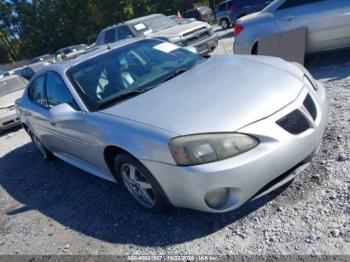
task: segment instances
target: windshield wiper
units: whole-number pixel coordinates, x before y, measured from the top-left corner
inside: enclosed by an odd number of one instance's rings
[[[143,91],[137,89],[135,90],[131,90],[127,92],[125,92],[109,99],[105,101],[96,108],[101,109],[108,107],[108,106],[116,103],[120,101],[130,97],[135,96],[145,91],[141,90]]]
[[[160,85],[158,84],[163,83],[176,77],[177,76],[190,70],[192,68],[181,68],[179,69],[174,72],[170,74],[166,77],[163,79],[162,80],[162,81],[157,84]]]

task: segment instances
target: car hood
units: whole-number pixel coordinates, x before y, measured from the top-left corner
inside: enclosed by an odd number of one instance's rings
[[[22,97],[24,91],[23,89],[11,93],[4,96],[0,97],[0,109],[8,108],[9,107],[13,106],[16,100]]]
[[[203,22],[196,21],[188,24],[183,24],[168,28],[155,33],[148,34],[147,36],[155,37],[170,37],[183,36],[183,35],[199,29],[202,28],[209,28],[209,26],[208,24]]]
[[[251,123],[264,118],[274,113],[293,101],[298,95],[303,87],[302,74],[296,66],[281,59],[266,57],[242,56],[215,56],[200,64],[191,70],[143,94],[122,102],[100,112],[101,113],[128,119],[170,131],[179,135],[212,132],[230,132],[235,131]]]

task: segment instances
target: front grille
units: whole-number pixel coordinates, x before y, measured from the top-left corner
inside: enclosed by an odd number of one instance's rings
[[[201,31],[206,30],[207,30],[207,27],[203,27],[196,29],[192,31],[188,32],[184,34],[183,33],[183,37],[186,37]]]
[[[311,96],[310,95],[309,93],[306,98],[303,103],[303,104],[310,114],[312,116],[313,120],[316,120],[317,114],[317,110],[314,102]]]
[[[305,131],[310,128],[310,126],[304,115],[298,110],[294,110],[294,111],[290,113],[276,122],[277,124],[288,132],[295,135],[299,134]]]
[[[196,43],[200,41],[209,37],[210,35],[208,31],[207,31],[193,37],[189,38],[185,40],[186,44],[187,45],[191,45]]]
[[[15,120],[9,120],[11,121],[4,122],[3,125],[4,126],[5,126],[15,123]]]

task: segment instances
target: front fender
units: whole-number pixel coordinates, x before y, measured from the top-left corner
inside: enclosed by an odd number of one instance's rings
[[[155,161],[170,164],[176,164],[169,149],[168,144],[171,138],[172,138],[178,135],[169,131],[130,120],[101,113],[91,113],[91,121],[95,123],[98,128],[99,133],[95,136],[100,138],[99,139],[102,146],[100,151],[104,151],[107,146],[116,146],[128,152],[135,157],[140,160]]]

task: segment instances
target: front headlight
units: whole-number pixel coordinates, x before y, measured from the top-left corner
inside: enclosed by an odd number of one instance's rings
[[[182,37],[178,36],[174,36],[176,37],[171,37],[170,36],[169,41],[177,45],[182,47],[185,46],[185,43]]]
[[[0,116],[7,114],[9,111],[9,109],[7,108],[0,108]]]
[[[316,90],[317,92],[318,88],[317,82],[306,68],[302,65],[296,62],[293,62],[293,64],[295,64],[304,74],[304,81],[308,82],[314,89],[315,90]]]
[[[202,134],[179,137],[172,139],[169,144],[170,150],[177,164],[183,166],[204,164],[225,159],[239,155],[256,147],[259,143],[258,139],[247,135],[234,133],[222,133],[218,134]]]

